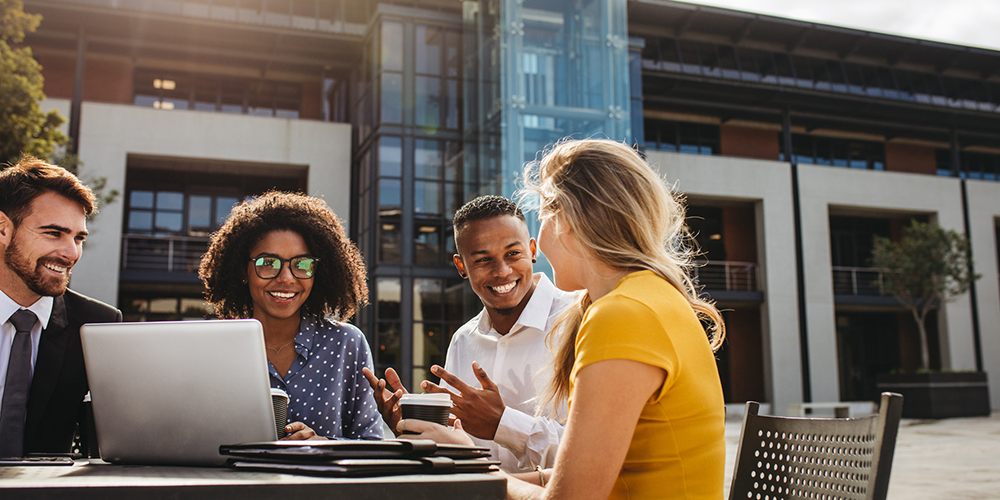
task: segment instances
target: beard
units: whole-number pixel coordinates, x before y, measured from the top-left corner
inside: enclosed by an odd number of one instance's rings
[[[59,297],[64,294],[68,286],[70,273],[69,269],[70,265],[60,262],[55,259],[38,259],[33,267],[17,246],[16,235],[4,253],[5,264],[18,276],[33,293],[43,296]],[[66,276],[62,277],[44,275],[43,265],[46,261],[67,268]]]

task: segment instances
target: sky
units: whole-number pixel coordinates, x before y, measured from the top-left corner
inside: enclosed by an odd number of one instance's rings
[[[1000,0],[681,0],[690,3],[707,5],[794,19],[925,39],[1000,50]]]

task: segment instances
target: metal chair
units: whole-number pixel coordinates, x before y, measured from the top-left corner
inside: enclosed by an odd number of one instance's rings
[[[865,418],[801,418],[762,416],[757,414],[759,403],[747,401],[734,474],[729,496],[729,500],[774,500],[799,499],[822,500],[885,500],[903,400],[900,394],[886,392],[881,394],[881,403],[878,415]]]

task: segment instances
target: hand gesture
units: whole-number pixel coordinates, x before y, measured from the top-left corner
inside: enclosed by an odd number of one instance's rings
[[[459,395],[430,381],[423,381],[421,386],[426,392],[450,394],[453,404],[451,412],[463,423],[465,432],[480,439],[493,440],[500,422],[505,406],[496,386],[477,362],[472,363],[473,370],[483,389],[478,389],[467,384],[438,365],[434,365],[430,371],[459,391]]]
[[[362,367],[362,373],[368,381],[374,392],[374,398],[378,409],[383,419],[395,435],[399,436],[401,431],[396,428],[402,417],[401,408],[398,402],[402,395],[408,393],[394,369],[390,367],[385,372],[386,379],[378,379],[371,370]],[[387,387],[392,388],[391,392]]]

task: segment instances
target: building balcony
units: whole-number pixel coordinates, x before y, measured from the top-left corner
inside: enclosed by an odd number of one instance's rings
[[[884,285],[883,273],[874,268],[862,267],[832,266],[833,287],[835,302],[839,305],[871,306],[880,307],[900,307],[899,301],[885,290]]]
[[[702,294],[707,296],[716,301],[729,303],[740,302],[758,303],[763,301],[763,294],[760,288],[759,267],[756,263],[750,262],[722,261],[698,261],[692,271],[692,277],[701,288]]]
[[[208,237],[160,236],[127,234],[122,237],[121,282],[148,282],[199,283],[198,270],[202,257],[207,250],[209,242]]]

